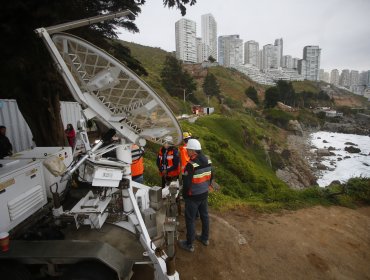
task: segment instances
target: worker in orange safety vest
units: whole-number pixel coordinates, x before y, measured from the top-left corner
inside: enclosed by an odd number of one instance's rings
[[[156,163],[162,180],[162,185],[161,183],[162,189],[169,183],[178,179],[180,172],[180,160],[178,148],[173,145],[173,140],[172,136],[166,136],[164,139],[164,144],[159,150]]]
[[[138,183],[143,183],[144,181],[144,175],[143,177],[144,169],[144,164],[143,159],[144,151],[143,147],[139,147],[138,145],[134,144],[132,144],[131,149],[132,162],[131,167],[131,172],[132,180]]]
[[[179,147],[181,163],[181,173],[183,173],[186,165],[188,162],[190,158],[189,158],[186,147],[187,145],[188,140],[192,138],[192,134],[189,132],[183,132],[183,145],[182,145]]]

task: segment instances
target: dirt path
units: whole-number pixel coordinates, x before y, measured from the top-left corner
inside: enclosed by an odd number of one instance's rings
[[[195,244],[195,252],[191,253],[178,249],[177,254],[176,265],[182,280],[219,279],[351,279],[370,279],[370,207],[355,210],[341,207],[324,207],[318,206],[291,212],[287,211],[277,214],[259,214],[247,209],[224,213],[211,211],[211,233],[210,244],[207,248],[197,241]],[[184,217],[180,216],[180,238],[185,239]],[[200,230],[200,220],[197,224]]]

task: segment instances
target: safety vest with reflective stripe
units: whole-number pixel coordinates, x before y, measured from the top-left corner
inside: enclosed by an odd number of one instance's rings
[[[203,193],[208,192],[208,190],[210,183],[212,171],[211,170],[211,160],[208,159],[208,161],[207,165],[205,165],[201,166],[199,160],[195,159],[193,162],[191,159],[189,163],[193,166],[194,173],[193,174],[191,187],[189,188],[188,195],[191,196],[198,195]]]
[[[167,170],[174,166],[173,160],[174,158],[174,149],[176,148],[171,148],[167,149],[166,155],[164,156],[162,151],[163,149],[162,147],[159,151],[158,155],[159,161],[159,168],[162,170]],[[180,162],[177,167],[173,170],[168,172],[167,175],[167,176],[172,177],[179,176],[180,172]]]
[[[181,160],[181,172],[184,172],[186,164],[189,162],[190,158],[187,152],[186,144],[183,144],[185,145],[179,147]]]
[[[132,164],[131,165],[131,173],[132,177],[135,177],[143,174],[144,170],[143,157],[143,150],[139,148],[136,144],[133,144],[131,147]]]

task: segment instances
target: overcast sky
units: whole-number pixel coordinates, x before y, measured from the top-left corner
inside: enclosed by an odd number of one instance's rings
[[[321,49],[321,68],[329,71],[335,68],[339,70],[347,69],[354,70],[370,70],[370,0],[198,0],[195,5],[187,8],[187,13],[184,18],[197,22],[197,36],[201,38],[201,15],[211,13],[217,22],[217,36],[239,34],[242,41],[254,40],[259,43],[260,49],[267,44],[274,44],[275,39],[283,37],[284,49],[284,55],[291,55],[302,59],[304,45],[318,45]],[[182,18],[179,10],[164,8],[162,0],[147,0],[135,22],[141,32],[134,34],[121,30],[120,39],[148,46],[159,47],[167,51],[175,51],[175,22]]]

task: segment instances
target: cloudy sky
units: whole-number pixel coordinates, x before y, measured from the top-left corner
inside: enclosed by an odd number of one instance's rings
[[[284,44],[284,55],[291,55],[302,59],[303,47],[307,45],[318,45],[322,49],[321,56],[321,67],[327,71],[336,68],[340,70],[346,69],[355,70],[370,70],[370,0],[197,0],[196,5],[187,8],[185,18],[195,21],[197,25],[197,36],[201,37],[201,15],[210,13],[214,16],[217,23],[217,30],[218,36],[223,35],[239,34],[244,41],[253,40],[259,42],[260,48],[267,44],[273,44],[276,38],[283,38]],[[167,51],[175,51],[175,22],[182,18],[179,10],[164,8],[162,0],[148,0],[142,8],[142,12],[136,20],[140,33],[134,34],[121,30],[120,39],[148,46],[159,47]]]

